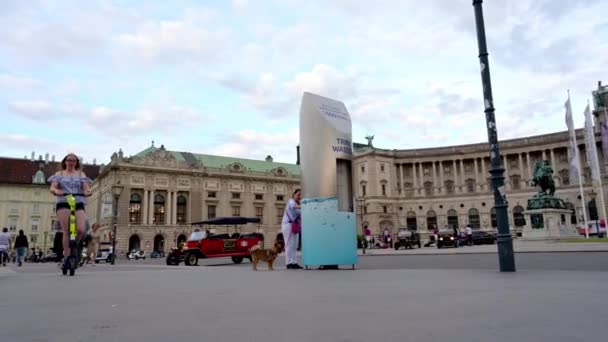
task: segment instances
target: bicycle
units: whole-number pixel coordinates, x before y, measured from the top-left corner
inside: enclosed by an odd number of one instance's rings
[[[72,194],[64,194],[68,203],[70,212],[69,221],[69,255],[64,260],[62,266],[62,274],[67,275],[74,276],[76,270],[79,266],[81,255],[81,246],[80,242],[77,238],[76,215],[76,196],[86,197],[86,194],[77,193]]]

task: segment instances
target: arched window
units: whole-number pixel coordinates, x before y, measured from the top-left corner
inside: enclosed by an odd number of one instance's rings
[[[424,187],[425,195],[428,196],[432,196],[433,194],[433,183],[429,181],[428,181],[424,183]]]
[[[491,224],[492,228],[496,228],[497,226],[496,209],[493,207],[490,211],[491,220]]]
[[[521,227],[526,225],[526,223],[525,218],[523,214],[524,208],[520,206],[517,206],[513,208],[513,217],[514,225],[517,227]]]
[[[569,202],[565,202],[565,207],[571,211],[570,223],[576,225],[577,223],[576,212],[575,208],[573,204]]]
[[[416,213],[412,211],[410,211],[407,213],[406,220],[406,226],[408,230],[417,230],[417,224]]]
[[[180,194],[177,198],[177,206],[176,219],[178,224],[181,224],[186,223],[187,217],[187,200],[185,196],[181,195]]]
[[[430,210],[427,213],[427,229],[431,231],[432,231],[437,228],[438,228],[437,223],[437,216],[435,212],[436,211]]]
[[[384,181],[379,182],[381,183],[381,192],[382,196],[387,196],[387,183],[388,182]]]
[[[458,214],[456,210],[452,209],[451,209],[447,211],[447,223],[449,228],[452,229],[455,227],[458,228],[459,226]]]
[[[133,194],[132,194],[130,198],[129,209],[129,223],[134,224],[140,224],[142,221],[141,202],[141,197],[139,194],[135,193]]]
[[[478,210],[474,208],[470,208],[468,212],[468,219],[470,227],[474,229],[479,229],[480,227],[480,218]]]
[[[165,224],[165,197],[159,194],[156,194],[154,198],[154,221],[153,223],[158,225],[161,224]]]
[[[475,192],[475,188],[476,184],[474,179],[467,179],[466,182],[467,192],[469,193],[473,193]]]

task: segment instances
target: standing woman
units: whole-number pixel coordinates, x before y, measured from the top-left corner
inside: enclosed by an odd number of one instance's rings
[[[300,204],[301,196],[301,192],[299,188],[293,192],[292,198],[288,201],[282,221],[282,231],[285,243],[286,265],[287,269],[299,269],[303,268],[297,263],[297,250],[299,238],[299,232],[292,232],[292,223],[296,222],[300,222],[301,208]]]
[[[78,158],[75,154],[71,153],[64,157],[61,163],[61,170],[47,180],[51,182],[50,191],[53,195],[57,196],[56,213],[59,222],[60,222],[63,233],[63,254],[66,258],[69,254],[69,226],[68,222],[70,213],[70,208],[65,194],[75,194],[79,193],[87,196],[91,196],[91,187],[92,181],[82,172],[80,162]],[[85,209],[85,198],[82,196],[75,196],[76,204],[76,221],[77,235],[79,240],[83,239],[86,218]]]

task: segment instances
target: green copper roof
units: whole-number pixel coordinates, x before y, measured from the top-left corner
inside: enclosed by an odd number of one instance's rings
[[[225,168],[231,164],[238,163],[248,170],[256,172],[268,172],[279,167],[284,168],[290,175],[300,175],[300,169],[299,165],[285,163],[271,162],[263,160],[256,160],[240,158],[193,153],[189,152],[170,151],[166,150],[178,161],[183,161],[190,162],[199,161],[204,167],[219,168]],[[160,149],[153,146],[151,146],[133,156],[135,157],[144,157]]]

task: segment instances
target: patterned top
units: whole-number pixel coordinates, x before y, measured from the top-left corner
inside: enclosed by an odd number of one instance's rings
[[[50,182],[57,182],[59,189],[67,193],[83,193],[84,191],[83,184],[87,184],[91,185],[93,183],[90,178],[79,175],[70,176],[66,176],[61,174],[51,176],[48,180]],[[65,196],[57,196],[57,203],[66,203],[67,201]],[[85,203],[85,198],[82,196],[75,196],[76,203]]]
[[[296,204],[297,204],[294,199],[290,199],[285,209],[285,212],[282,221],[283,224],[288,223],[290,223],[298,219],[301,213],[301,211],[299,208],[295,208]]]

